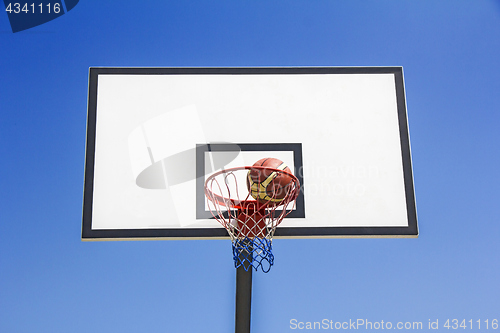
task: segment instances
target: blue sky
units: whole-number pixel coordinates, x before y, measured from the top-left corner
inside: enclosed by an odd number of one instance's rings
[[[403,66],[404,70],[420,237],[416,239],[278,240],[273,243],[276,263],[269,274],[254,273],[252,332],[290,332],[290,319],[306,322],[326,319],[343,322],[360,318],[375,322],[424,322],[439,320],[440,330],[447,319],[482,321],[500,319],[500,264],[499,185],[500,61],[500,2],[492,0],[466,1],[322,1],[158,1],[136,2],[82,0],[73,10],[55,20],[23,32],[12,34],[6,14],[0,15],[0,157],[0,189],[0,332],[233,332],[235,277],[229,241],[80,242],[89,66]]]

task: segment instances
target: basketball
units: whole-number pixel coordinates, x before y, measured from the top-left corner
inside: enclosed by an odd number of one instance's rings
[[[247,187],[252,197],[262,203],[268,203],[279,204],[286,196],[291,189],[293,183],[293,179],[284,173],[267,169],[249,169],[247,176]],[[264,158],[254,163],[253,166],[266,167],[281,170],[288,173],[291,173],[290,168],[281,160],[274,158]]]

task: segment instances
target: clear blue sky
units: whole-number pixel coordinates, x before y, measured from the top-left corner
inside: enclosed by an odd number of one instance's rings
[[[420,235],[419,239],[277,240],[274,244],[276,263],[269,274],[254,273],[252,332],[291,332],[290,320],[306,321],[365,319],[374,322],[423,322],[425,332],[429,321],[439,319],[440,331],[449,331],[442,326],[447,319],[483,320],[480,332],[486,330],[484,320],[500,319],[500,208],[499,200],[500,126],[500,0],[461,1],[407,0],[361,1],[334,0],[246,1],[81,1],[74,9],[56,20],[23,32],[12,34],[6,14],[0,14],[0,190],[0,332],[233,332],[235,277],[229,241],[80,242],[89,66],[403,66],[404,71]]]

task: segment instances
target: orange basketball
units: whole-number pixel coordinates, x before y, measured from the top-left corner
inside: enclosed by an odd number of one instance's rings
[[[247,187],[252,197],[262,203],[268,203],[279,204],[286,196],[290,190],[293,183],[293,179],[284,173],[266,169],[250,169],[247,176]],[[281,160],[274,158],[263,158],[252,165],[257,166],[267,167],[284,171],[284,172],[291,173],[290,168]]]

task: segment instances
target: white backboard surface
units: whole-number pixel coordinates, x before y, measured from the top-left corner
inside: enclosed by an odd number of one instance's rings
[[[211,173],[224,168],[249,165],[264,157],[276,157],[287,163],[301,182],[301,190],[296,209],[277,229],[275,237],[414,237],[418,235],[402,67],[313,68],[90,68],[86,165],[82,239],[227,238],[225,230],[211,216],[205,203],[203,182]]]

